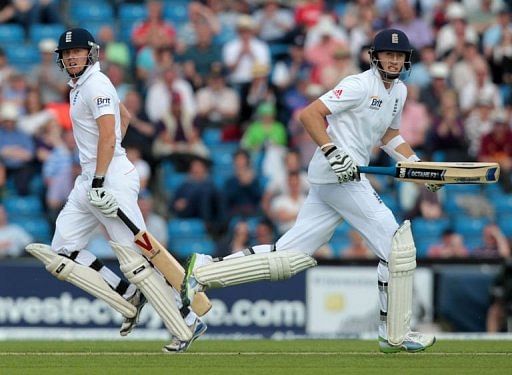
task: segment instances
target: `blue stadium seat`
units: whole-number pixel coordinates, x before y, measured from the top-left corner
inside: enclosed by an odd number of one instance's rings
[[[505,212],[507,213],[502,213],[498,215],[497,222],[498,225],[501,230],[505,235],[507,237],[512,237],[512,212]]]
[[[512,213],[512,195],[505,195],[505,194],[492,199],[491,197],[491,203],[494,205],[495,211],[497,215],[501,215],[507,213]]]
[[[145,19],[147,16],[147,7],[143,4],[120,4],[119,9],[118,18],[121,23],[131,23]]]
[[[16,68],[17,71],[22,72],[27,72],[25,69],[34,65],[40,62],[40,53],[37,46],[21,44],[19,45],[13,45],[6,49],[6,52],[9,63]]]
[[[417,256],[417,258],[426,258],[428,253],[429,248],[433,245],[438,244],[441,240],[442,239],[435,237],[424,237],[422,238],[415,238],[415,244]]]
[[[470,253],[475,250],[481,247],[483,243],[481,233],[476,234],[465,235],[464,238],[464,244]]]
[[[391,193],[383,193],[379,195],[384,204],[394,213],[398,213],[400,210],[400,206],[395,196]]]
[[[412,227],[413,233],[415,238],[426,238],[424,237],[433,238],[439,238],[445,230],[449,228],[450,222],[448,218],[443,218],[434,220],[430,220],[422,218],[417,218],[412,220]]]
[[[168,221],[168,231],[170,238],[189,237],[201,237],[207,235],[205,224],[203,220],[199,219],[183,219],[175,218]]]
[[[64,24],[32,24],[29,30],[29,35],[31,42],[36,46],[41,40],[49,38],[55,40],[57,43],[60,36],[65,30]]]
[[[204,239],[200,240],[188,239],[174,240],[170,239],[170,252],[174,255],[178,257],[183,259],[189,256],[194,253],[199,253],[212,255],[215,251],[215,246],[214,242],[210,239]]]
[[[438,151],[434,151],[432,155],[432,161],[435,162],[442,162],[446,161],[446,152],[441,150],[436,150]]]
[[[464,237],[471,236],[481,235],[483,229],[485,225],[489,223],[489,219],[485,218],[472,218],[467,216],[465,217],[459,217],[455,218],[454,227],[455,231],[460,234],[464,236]]]
[[[206,146],[211,146],[218,145],[222,144],[222,131],[221,129],[213,128],[208,128],[203,131],[202,135],[202,139]]]
[[[42,204],[40,198],[34,195],[28,195],[30,196],[18,197],[19,196],[9,197],[5,198],[3,202],[5,208],[10,218],[12,220],[14,216],[19,217],[33,217],[38,215],[43,212]]]
[[[24,31],[21,25],[17,24],[0,24],[0,45],[3,46],[18,45],[24,43],[25,35]]]
[[[48,221],[43,217],[37,217],[33,218],[27,218],[22,222],[18,222],[24,229],[34,237],[34,242],[50,243],[51,238],[50,227]]]
[[[102,3],[98,2],[93,2],[85,1],[83,2],[77,2],[74,6],[70,8],[70,17],[73,22],[82,26],[86,22],[102,22],[114,25],[114,15],[112,6],[107,2]]]
[[[174,172],[163,177],[164,185],[164,189],[168,192],[173,192],[185,181],[187,177],[187,173],[180,173]]]
[[[173,25],[182,24],[188,21],[188,5],[185,3],[176,2],[178,3],[165,4],[164,6],[163,15],[166,20],[170,21]]]

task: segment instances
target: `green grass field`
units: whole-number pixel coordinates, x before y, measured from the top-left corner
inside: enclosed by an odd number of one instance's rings
[[[382,354],[378,352],[376,341],[343,340],[243,341],[230,341],[198,340],[187,353],[171,355],[160,353],[162,342],[146,341],[16,341],[0,342],[0,374],[142,374],[145,370],[150,374],[180,374],[184,375],[239,374],[367,374],[512,374],[512,341],[440,341],[426,352],[414,354]]]

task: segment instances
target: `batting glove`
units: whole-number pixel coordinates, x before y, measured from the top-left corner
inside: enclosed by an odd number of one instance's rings
[[[342,151],[334,145],[325,151],[325,156],[330,164],[332,169],[338,178],[338,183],[343,183],[360,179],[359,173],[356,165],[352,158],[346,153]]]
[[[437,184],[429,183],[425,183],[425,186],[427,190],[434,193],[441,189],[444,185],[445,184]]]
[[[91,188],[88,193],[89,202],[94,206],[98,208],[106,217],[110,217],[112,218],[117,216],[117,211],[119,207],[117,201],[114,196],[103,187],[104,177],[94,177]]]

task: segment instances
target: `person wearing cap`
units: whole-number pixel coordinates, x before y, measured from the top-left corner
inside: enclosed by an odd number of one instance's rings
[[[378,145],[395,160],[414,162],[420,159],[400,135],[400,119],[408,90],[400,79],[400,74],[410,70],[412,50],[406,34],[396,29],[385,29],[376,34],[370,52],[371,68],[365,72],[347,77],[305,108],[299,116],[303,126],[318,146],[308,168],[310,190],[293,226],[276,243],[255,246],[215,260],[204,254],[193,254],[189,260],[182,290],[182,298],[185,304],[192,303],[196,292],[220,285],[228,285],[265,279],[282,280],[316,264],[310,255],[330,240],[337,226],[344,220],[360,233],[379,260],[377,271],[380,317],[378,332],[380,350],[385,353],[422,351],[434,344],[435,336],[411,331],[410,320],[412,313],[412,284],[401,290],[397,285],[396,260],[405,266],[400,271],[410,270],[407,277],[411,284],[415,265],[415,248],[409,221],[399,225],[394,215],[374,190],[367,178],[359,173],[358,166],[368,165],[373,148]],[[403,259],[399,248],[410,249],[410,260]],[[427,185],[432,192],[438,190],[440,185]],[[270,267],[262,267],[255,262],[264,262]],[[404,322],[399,328],[393,325],[398,322]],[[393,309],[399,303],[401,308]],[[397,329],[388,331],[388,327]]]
[[[466,9],[462,3],[452,2],[448,5],[446,12],[446,16],[449,22],[440,29],[436,37],[436,53],[438,57],[444,57],[452,52],[452,50],[457,49],[463,50],[465,41],[478,42],[478,35],[471,25],[468,25],[467,20]]]
[[[440,110],[440,106],[442,94],[448,89],[450,88],[448,81],[449,73],[449,69],[446,63],[442,62],[435,62],[430,65],[429,71],[430,77],[430,84],[420,90],[420,94],[419,101],[425,104],[430,114],[438,114]]]
[[[265,102],[259,105],[256,111],[257,120],[251,123],[245,132],[241,140],[242,147],[249,150],[256,151],[264,148],[266,144],[285,146],[287,139],[285,125],[275,120],[276,111],[273,103]]]
[[[57,42],[53,39],[47,38],[41,40],[38,45],[42,61],[33,68],[30,74],[31,81],[35,83],[41,92],[41,99],[44,104],[55,102],[63,102],[68,92],[68,87],[66,81],[66,77],[62,75],[60,69],[56,66],[54,52],[57,47]]]
[[[131,117],[125,106],[121,103],[113,84],[100,69],[99,56],[99,46],[90,32],[82,28],[72,28],[62,33],[55,50],[57,66],[70,78],[68,83],[71,88],[69,95],[70,108],[69,115],[73,124],[73,133],[78,151],[81,173],[76,179],[66,204],[57,217],[54,235],[50,246],[42,244],[30,244],[26,249],[45,263],[47,270],[55,276],[72,283],[107,302],[118,301],[114,306],[125,317],[120,330],[121,337],[128,335],[137,323],[140,312],[146,301],[144,294],[135,285],[122,279],[97,259],[95,255],[85,248],[94,229],[101,224],[106,230],[110,238],[124,248],[131,248],[133,252],[140,252],[134,241],[134,234],[118,217],[119,207],[140,230],[146,229],[142,214],[137,204],[140,178],[136,168],[128,158],[121,144]],[[168,307],[177,316],[176,325],[181,331],[179,338],[174,329],[169,329],[173,337],[171,344],[166,345],[167,351],[183,351],[189,346],[187,326],[192,327],[191,334],[196,335],[195,328],[206,325],[196,325],[198,317],[190,310],[182,309],[180,315],[181,301],[176,293],[176,303]],[[131,316],[124,315],[126,311],[132,311]],[[67,271],[61,272],[65,266]],[[161,311],[156,304],[155,309]]]

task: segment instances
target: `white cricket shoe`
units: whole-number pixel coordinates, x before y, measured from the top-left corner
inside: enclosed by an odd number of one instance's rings
[[[435,336],[412,331],[407,333],[402,344],[398,345],[392,345],[385,339],[379,336],[379,343],[380,351],[384,353],[394,353],[402,351],[409,352],[417,352],[422,351],[434,344],[436,340]]]
[[[192,328],[194,331],[192,338],[190,340],[186,341],[181,340],[175,337],[172,338],[171,342],[163,347],[162,350],[165,353],[176,353],[185,352],[195,340],[205,333],[207,329],[207,325],[201,319],[197,318]]]
[[[144,295],[138,288],[134,294],[128,301],[135,306],[137,310],[136,314],[133,318],[129,318],[125,317],[120,330],[120,336],[127,336],[131,332],[138,322],[139,320],[140,313],[147,301],[146,297]]]
[[[203,291],[203,286],[195,279],[194,275],[194,271],[198,268],[212,262],[211,256],[206,255],[197,253],[193,253],[187,260],[186,271],[182,284],[181,289],[181,296],[182,302],[184,307],[190,306],[196,293]]]

